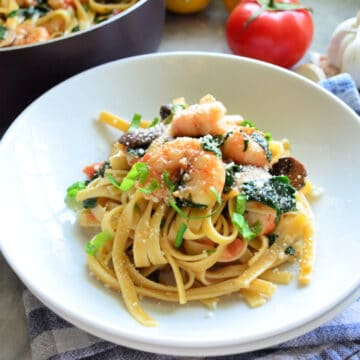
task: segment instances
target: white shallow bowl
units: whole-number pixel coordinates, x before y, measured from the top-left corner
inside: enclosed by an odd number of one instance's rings
[[[302,334],[334,315],[347,303],[356,297],[360,282],[359,261],[360,246],[358,224],[360,196],[357,186],[360,175],[360,125],[358,117],[346,106],[317,86],[285,70],[255,61],[224,55],[193,53],[173,53],[137,57],[106,64],[76,76],[49,91],[25,110],[7,132],[0,146],[2,215],[1,249],[9,264],[35,295],[55,312],[79,327],[110,341],[143,350],[182,355],[218,355],[259,349]],[[63,199],[68,185],[84,177],[81,171],[84,165],[107,158],[111,145],[120,134],[95,122],[96,116],[104,109],[127,118],[137,112],[150,119],[157,115],[160,105],[171,101],[174,97],[185,96],[190,104],[209,92],[226,104],[230,113],[239,113],[255,122],[261,129],[272,132],[274,138],[289,138],[294,155],[305,163],[311,182],[324,189],[324,195],[313,205],[316,222],[316,259],[313,281],[308,287],[298,288],[296,284],[280,287],[270,302],[259,309],[249,309],[238,297],[229,297],[220,302],[219,308],[210,313],[199,304],[180,306],[152,301],[143,301],[145,308],[161,325],[157,328],[143,328],[127,313],[118,294],[105,289],[88,275],[85,262],[84,244],[88,239],[77,226],[75,214],[65,206]]]

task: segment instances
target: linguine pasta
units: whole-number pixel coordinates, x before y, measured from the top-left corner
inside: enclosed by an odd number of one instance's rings
[[[153,326],[157,323],[142,308],[140,299],[144,297],[182,304],[192,301],[199,301],[212,308],[220,301],[222,296],[237,293],[253,308],[262,305],[272,297],[278,284],[289,284],[294,274],[285,268],[287,264],[298,263],[297,282],[305,286],[311,279],[314,254],[314,235],[312,214],[307,198],[311,193],[311,184],[306,178],[306,172],[302,164],[290,155],[290,146],[287,140],[276,141],[239,115],[228,115],[222,103],[207,94],[199,103],[188,106],[182,98],[175,100],[173,104],[162,106],[160,111],[161,119],[156,118],[150,123],[136,114],[130,124],[117,117],[105,112],[100,115],[100,121],[125,132],[115,144],[108,160],[87,166],[84,171],[88,176],[87,182],[77,182],[68,188],[68,198],[74,198],[83,205],[79,213],[79,223],[82,227],[93,228],[96,234],[86,246],[88,268],[103,285],[121,293],[128,311],[138,322],[146,326]]]

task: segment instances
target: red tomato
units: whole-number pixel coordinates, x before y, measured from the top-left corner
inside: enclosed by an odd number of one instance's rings
[[[100,170],[104,163],[105,162],[97,162],[86,166],[83,168],[83,172],[89,177],[87,178],[92,178],[95,174],[95,172]]]
[[[281,8],[287,8],[296,6],[300,7],[298,0],[269,0],[263,12],[261,12],[261,4],[266,4],[265,0],[242,0],[240,4],[233,10],[228,19],[226,29],[227,40],[230,48],[235,54],[253,58],[268,62],[284,67],[289,68],[296,64],[305,54],[311,43],[313,35],[313,22],[309,10],[303,8],[279,10]],[[258,14],[254,19],[251,19]]]

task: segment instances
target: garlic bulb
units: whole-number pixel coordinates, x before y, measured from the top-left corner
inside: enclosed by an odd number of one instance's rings
[[[359,88],[360,88],[360,11],[356,17],[348,19],[337,26],[332,36],[327,53],[329,65],[334,66],[340,70],[340,72],[346,72],[351,75]]]

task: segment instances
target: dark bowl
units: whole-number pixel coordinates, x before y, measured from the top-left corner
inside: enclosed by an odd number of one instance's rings
[[[139,2],[120,14],[87,30],[38,44],[5,48],[0,49],[0,127],[3,132],[23,109],[43,92],[70,76],[96,65],[120,58],[152,52],[158,48],[160,42],[163,29],[165,14],[165,0],[139,0]],[[71,101],[71,93],[68,100]]]

